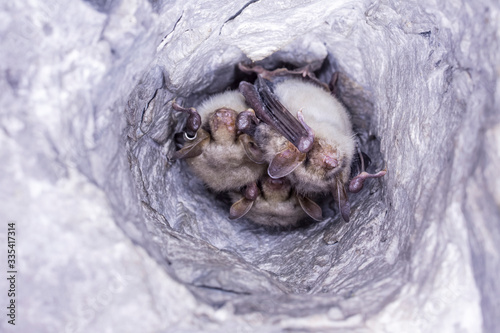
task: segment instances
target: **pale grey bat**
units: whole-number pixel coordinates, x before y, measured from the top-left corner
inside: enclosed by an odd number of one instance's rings
[[[269,163],[268,174],[273,178],[288,177],[298,193],[308,195],[331,192],[345,221],[349,221],[350,209],[346,186],[349,181],[352,160],[356,149],[356,145],[349,115],[344,107],[330,92],[327,86],[319,84],[306,67],[302,76],[310,79],[304,80],[293,78],[297,73],[286,76],[286,70],[279,72],[279,78],[274,84],[262,77],[272,78],[275,71],[269,72],[259,68],[256,72],[258,76],[255,86],[245,82],[240,83],[240,89],[249,105],[254,108],[257,116],[265,122],[257,127],[255,138],[264,151],[264,159]],[[364,171],[351,181],[350,191],[357,192],[361,189],[366,178],[383,177],[385,170],[372,176]]]
[[[244,216],[255,223],[268,226],[287,227],[295,226],[301,221],[309,217],[317,221],[323,220],[321,207],[312,200],[305,196],[297,194],[290,182],[287,178],[274,179],[268,176],[264,176],[260,182],[261,188],[260,192],[256,187],[246,189],[243,194],[234,192],[229,194],[234,203],[231,207],[230,212],[230,219],[236,219]]]
[[[239,113],[243,113],[251,116],[253,111],[249,110],[243,96],[237,91],[229,91],[213,96],[203,102],[197,109],[180,107],[175,101],[172,105],[174,109],[189,113],[185,132],[186,142],[182,148],[174,153],[173,159],[185,159],[191,170],[211,189],[218,192],[232,190],[238,190],[242,187],[256,182],[265,171],[265,166],[262,152],[249,135],[238,130],[237,122]]]

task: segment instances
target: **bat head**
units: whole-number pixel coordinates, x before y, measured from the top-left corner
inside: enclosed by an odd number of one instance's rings
[[[321,123],[314,122],[316,136],[312,148],[307,154],[307,161],[304,167],[310,172],[316,174],[325,180],[332,180],[332,176],[340,177],[342,181],[346,182],[350,175],[350,167],[355,150],[355,142],[350,131],[346,133],[335,128],[324,128]]]
[[[267,200],[272,201],[285,201],[290,197],[290,193],[292,188],[290,181],[286,178],[282,178],[274,179],[270,177],[266,176],[262,180],[262,191]]]
[[[311,150],[307,156],[313,169],[319,169],[324,170],[327,172],[334,169],[339,167],[339,156],[338,151],[335,147],[328,143],[323,140],[314,140],[313,146]]]
[[[209,125],[212,137],[216,142],[233,141],[236,139],[236,134],[237,130],[236,125],[237,112],[232,109],[226,108],[219,108],[210,116],[209,121]]]

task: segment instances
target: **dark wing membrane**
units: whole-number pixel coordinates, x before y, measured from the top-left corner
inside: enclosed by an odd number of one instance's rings
[[[255,112],[259,119],[260,119],[266,123],[272,125],[272,120],[269,115],[263,102],[255,86],[254,85],[244,81],[242,81],[239,86],[239,90],[244,97],[247,103]]]
[[[336,177],[336,183],[332,187],[332,194],[338,206],[340,214],[345,222],[349,222],[350,216],[350,205],[348,197],[347,192],[340,178]]]
[[[259,76],[254,86],[246,82],[240,83],[240,91],[244,96],[247,102],[254,110],[258,118],[272,127],[288,140],[302,152],[305,153],[311,149],[313,140],[312,133],[280,103],[277,97],[270,88],[271,83]]]

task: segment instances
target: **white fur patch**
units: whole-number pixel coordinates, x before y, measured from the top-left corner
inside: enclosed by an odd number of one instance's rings
[[[239,113],[239,112],[244,111],[250,107],[245,103],[245,99],[241,93],[235,90],[233,91],[228,91],[214,95],[205,100],[197,109],[197,110],[201,117],[204,124],[207,119],[208,115],[218,109],[223,108],[227,108],[232,109]]]

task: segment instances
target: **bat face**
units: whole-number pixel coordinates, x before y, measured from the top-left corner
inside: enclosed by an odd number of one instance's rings
[[[237,136],[236,123],[237,112],[235,110],[227,108],[220,108],[215,111],[211,113],[208,119],[208,123],[210,128],[210,132],[213,140],[219,144],[224,144],[235,141]]]

